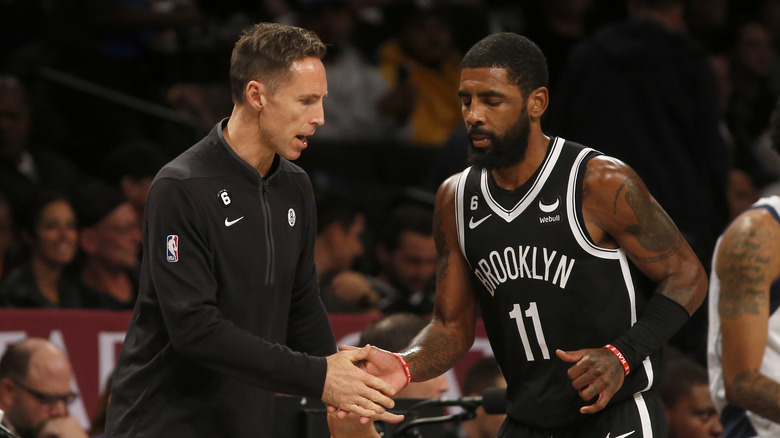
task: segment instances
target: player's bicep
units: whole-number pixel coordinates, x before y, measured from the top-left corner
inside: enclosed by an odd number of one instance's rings
[[[691,313],[696,310],[706,294],[706,275],[700,262],[672,220],[650,193],[638,175],[626,164],[611,158],[592,159],[585,180],[586,187],[583,207],[588,206],[599,227],[607,233],[641,271],[659,284],[659,292],[683,305]]]
[[[632,260],[651,269],[662,265],[664,261],[674,258],[684,244],[684,240],[676,226],[656,200],[652,196],[638,175],[626,168],[614,181],[611,188],[613,206],[611,214],[613,219],[606,222],[609,232]]]

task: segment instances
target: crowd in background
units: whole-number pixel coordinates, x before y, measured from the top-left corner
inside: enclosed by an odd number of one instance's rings
[[[144,203],[149,186],[159,167],[199,139],[231,111],[227,74],[230,51],[244,26],[260,21],[277,21],[313,29],[328,44],[326,118],[297,163],[309,172],[318,194],[318,230],[316,260],[324,303],[330,312],[431,313],[436,254],[431,220],[434,189],[448,176],[466,167],[466,141],[457,93],[460,56],[477,40],[495,31],[513,31],[530,37],[547,56],[552,107],[545,116],[550,132],[624,160],[638,172],[684,234],[709,270],[715,240],[729,220],[762,195],[780,193],[780,157],[771,146],[770,121],[780,94],[780,0],[662,0],[652,16],[635,16],[623,0],[150,0],[0,0],[0,307],[132,309],[137,290]],[[673,343],[704,364],[706,303]]]

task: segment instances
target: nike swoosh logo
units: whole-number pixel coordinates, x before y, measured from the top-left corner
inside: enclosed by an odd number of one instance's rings
[[[227,219],[229,218],[225,218],[225,222],[224,223],[226,227],[230,227],[244,218],[244,216],[243,216],[231,221]]]
[[[629,436],[635,433],[635,429],[634,431],[628,432],[628,433],[617,436],[614,438],[624,438]],[[606,437],[606,438],[610,438],[611,433],[608,433]]]
[[[491,216],[492,216],[492,213],[475,222],[473,215],[470,219],[469,224],[468,224],[470,229],[474,229]]]
[[[548,213],[552,212],[559,207],[559,199],[555,199],[557,200],[553,204],[547,205],[548,204],[543,204],[541,200],[539,202],[539,207],[542,212]],[[621,437],[616,437],[619,438]]]

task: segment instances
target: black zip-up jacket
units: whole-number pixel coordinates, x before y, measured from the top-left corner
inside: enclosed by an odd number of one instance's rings
[[[201,141],[165,166],[156,176],[149,193],[144,229],[144,256],[142,262],[140,292],[118,362],[107,417],[107,437],[270,437],[274,392],[321,398],[326,374],[326,356],[336,352],[335,339],[324,307],[321,302],[313,257],[316,225],[313,189],[304,170],[277,155],[266,178],[232,151],[222,133],[224,119]]]

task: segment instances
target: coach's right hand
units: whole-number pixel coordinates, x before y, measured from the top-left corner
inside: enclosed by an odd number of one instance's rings
[[[322,398],[324,402],[345,411],[354,413],[364,417],[371,417],[385,412],[385,408],[391,408],[395,406],[391,397],[396,393],[391,386],[382,380],[357,367],[355,363],[367,358],[372,347],[368,346],[363,348],[342,351],[327,357],[327,373]]]

